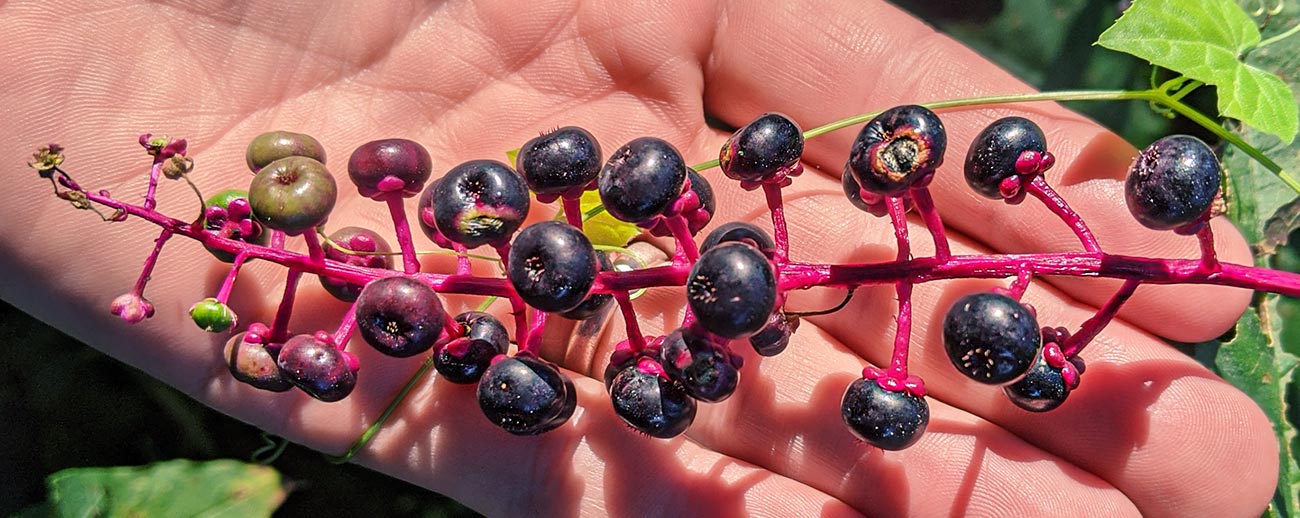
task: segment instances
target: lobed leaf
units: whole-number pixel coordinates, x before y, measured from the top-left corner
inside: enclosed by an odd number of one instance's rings
[[[1288,142],[1292,141],[1300,124],[1300,112],[1290,87],[1275,75],[1241,60],[1244,55],[1261,42],[1261,35],[1253,20],[1233,0],[1137,0],[1111,27],[1101,34],[1097,44],[1114,50],[1131,54],[1217,88],[1219,112],[1224,116],[1234,118]]]
[[[268,516],[282,503],[286,495],[279,473],[269,467],[243,463],[228,459],[203,462],[179,459],[138,467],[74,468],[57,472],[47,477],[50,505],[58,516],[227,516],[231,517]]]

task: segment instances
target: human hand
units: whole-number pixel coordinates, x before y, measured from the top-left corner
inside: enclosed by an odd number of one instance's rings
[[[15,163],[51,139],[68,147],[68,168],[85,184],[136,201],[145,187],[136,135],[151,132],[189,138],[198,186],[208,193],[243,182],[243,143],[264,130],[285,129],[312,134],[326,145],[336,177],[346,154],[361,142],[400,135],[428,146],[439,172],[470,158],[500,157],[539,131],[561,125],[584,125],[610,150],[638,135],[655,135],[676,144],[690,163],[714,158],[725,135],[704,125],[704,112],[737,126],[765,111],[781,111],[808,127],[855,113],[911,102],[1027,90],[971,52],[881,2],[681,2],[632,6],[617,2],[539,2],[523,13],[509,2],[407,4],[118,2],[101,9],[78,2],[4,4],[0,125],[13,134],[0,147]],[[805,322],[786,353],[770,360],[748,357],[738,392],[722,404],[703,405],[687,439],[655,440],[633,433],[612,413],[598,375],[621,333],[618,326],[593,346],[546,345],[547,356],[576,372],[580,408],[568,424],[540,437],[511,437],[481,418],[470,389],[433,378],[421,386],[356,461],[444,493],[488,514],[917,514],[1060,514],[1235,515],[1259,512],[1276,484],[1277,446],[1267,419],[1249,399],[1152,335],[1188,341],[1211,338],[1231,326],[1250,297],[1246,291],[1196,286],[1143,287],[1086,353],[1089,373],[1068,404],[1049,414],[1017,411],[999,392],[955,374],[943,353],[936,327],[945,308],[960,295],[998,283],[959,281],[921,284],[915,288],[912,371],[926,379],[933,414],[925,437],[908,451],[882,452],[854,439],[837,416],[840,396],[865,363],[886,364],[892,342],[893,290],[864,286],[844,311]],[[203,401],[269,431],[333,454],[346,449],[419,365],[354,347],[364,363],[356,392],[341,403],[321,404],[300,393],[261,393],[232,380],[219,356],[224,337],[205,334],[186,321],[188,305],[211,294],[225,272],[198,244],[174,244],[165,251],[146,296],[158,305],[155,318],[130,328],[106,313],[110,300],[130,286],[154,234],[141,222],[107,225],[48,199],[48,186],[23,178],[2,208],[1,297]],[[1094,124],[1050,104],[943,112],[952,151],[931,187],[953,240],[954,253],[1076,250],[1074,234],[1038,206],[1011,207],[979,198],[965,186],[957,166],[969,140],[991,120],[1016,112],[1040,122],[1060,163],[1050,177],[1111,253],[1195,257],[1196,240],[1143,230],[1121,207],[1120,181],[1134,150]],[[786,193],[794,260],[844,263],[893,259],[892,228],[844,203],[837,179],[853,134],[841,131],[808,142],[804,157],[809,169]],[[1025,294],[1045,324],[1076,326],[1113,292],[1117,284],[1093,279],[1045,279]],[[283,269],[253,262],[235,288],[236,309],[246,322],[269,320],[283,285]],[[761,196],[709,172],[720,203],[714,224],[739,219],[767,224]],[[665,334],[682,318],[682,291],[657,288],[635,303],[646,333]],[[292,326],[301,332],[332,328],[346,308],[306,282]],[[357,197],[341,199],[329,224],[388,228],[384,206]],[[1222,260],[1249,263],[1242,239],[1222,220],[1214,222]],[[193,210],[192,193],[167,184],[159,208],[179,215]],[[795,294],[792,307],[833,306],[840,292]],[[446,261],[425,259],[425,270],[448,271]],[[925,237],[913,241],[917,257],[930,253]],[[478,301],[452,298],[452,312]]]

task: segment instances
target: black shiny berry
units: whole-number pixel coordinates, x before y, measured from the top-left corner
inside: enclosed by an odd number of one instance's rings
[[[693,236],[709,223],[716,212],[716,199],[711,185],[703,175],[688,167],[686,171],[690,185],[690,189],[700,201],[700,208],[696,213],[687,215],[688,219],[688,227]]]
[[[516,168],[526,181],[529,189],[538,194],[562,194],[568,192],[580,191],[595,180],[600,171],[602,163],[601,149],[596,139],[586,129],[570,126],[545,133],[524,143],[516,157]]]
[[[362,291],[355,304],[355,313],[357,329],[364,340],[381,353],[395,357],[409,357],[429,350],[439,338],[443,330],[445,316],[438,295],[431,287],[416,279],[402,276],[392,276],[370,282]]]
[[[497,245],[506,243],[527,217],[530,205],[529,192],[522,177],[503,163],[491,160],[474,160],[457,165],[443,177],[429,187],[433,191],[431,197],[421,197],[421,208],[425,206],[426,199],[432,206],[434,224],[444,237],[473,249],[482,245]]]
[[[742,338],[757,332],[765,325],[768,317],[775,308],[776,294],[776,280],[772,265],[759,249],[742,243],[729,242],[720,244],[701,254],[687,278],[687,300],[700,325],[709,331],[725,338]]]
[[[463,384],[478,382],[494,357],[506,353],[509,345],[508,331],[501,322],[489,314],[475,311],[458,314],[454,319],[461,327],[462,335],[443,346],[434,357],[434,366],[442,378],[454,383]]]
[[[1013,116],[997,120],[981,131],[972,142],[965,159],[964,170],[965,178],[969,186],[978,193],[990,199],[1004,199],[999,187],[1003,180],[1017,174],[1016,163],[1024,152],[1031,151],[1041,154],[1046,152],[1047,148],[1046,138],[1037,124],[1025,118]]]
[[[849,386],[842,399],[841,416],[855,436],[881,449],[895,451],[904,449],[915,443],[923,434],[928,424],[929,416],[928,404],[925,399],[900,391],[891,391],[881,387],[875,380],[860,378]]]
[[[294,156],[299,156],[311,158],[322,163],[326,163],[326,154],[324,148],[319,141],[309,135],[285,131],[271,131],[259,135],[251,140],[246,150],[246,164],[252,172],[257,173],[265,166],[279,159]]]
[[[654,372],[642,368],[636,361],[620,370],[608,380],[607,385],[613,407],[617,415],[633,428],[652,437],[661,438],[675,437],[685,431],[693,421],[697,410],[697,403],[678,384]]]
[[[889,109],[867,123],[857,137],[851,149],[848,167],[863,190],[881,195],[898,196],[919,182],[926,181],[942,163],[946,145],[946,134],[941,120],[929,109],[916,105],[905,105]]]
[[[748,244],[766,255],[771,256],[775,250],[775,245],[773,240],[766,232],[756,225],[745,222],[729,222],[717,227],[708,234],[700,245],[699,250],[704,253],[722,243],[731,242],[738,242]]]
[[[1004,393],[1015,405],[1025,410],[1033,412],[1045,412],[1055,409],[1064,403],[1070,391],[1062,374],[1062,370],[1051,366],[1040,356],[1026,375],[1016,382],[1003,387]]]
[[[1130,168],[1125,185],[1125,198],[1130,212],[1144,226],[1158,230],[1169,230],[1195,222],[1211,208],[1222,183],[1222,170],[1215,153],[1202,141],[1189,135],[1175,135],[1162,138],[1142,150]]]
[[[347,352],[339,350],[332,344],[323,342],[312,335],[297,335],[285,342],[277,356],[277,364],[285,378],[293,384],[316,399],[326,402],[338,401],[346,397],[356,385],[358,364]]]
[[[368,142],[355,149],[348,161],[348,175],[362,196],[378,200],[392,192],[404,197],[411,197],[420,192],[431,175],[432,169],[432,159],[427,150],[417,142],[407,139],[393,138]]]
[[[563,312],[572,310],[581,304],[593,285],[599,269],[598,259],[594,248],[589,239],[578,230],[564,222],[554,221],[545,221],[528,226],[516,236],[510,248],[507,275],[514,289],[527,304],[542,311],[551,312]]]
[[[635,223],[641,223],[664,213],[681,194],[685,183],[687,167],[678,151],[666,141],[652,137],[643,137],[634,140],[617,149],[608,159],[598,176],[598,190],[601,201],[607,212],[619,220]]]
[[[1034,315],[1024,306],[1014,299],[997,293],[984,292],[971,294],[958,299],[949,309],[943,321],[944,345],[949,358],[957,370],[974,380],[989,384],[1002,384],[1014,381],[1025,375],[1039,355],[1042,343],[1040,329]]]
[[[322,244],[327,259],[351,265],[369,268],[392,269],[394,261],[391,255],[392,249],[385,239],[377,233],[365,228],[348,226],[339,229],[329,235],[329,242]],[[317,275],[323,288],[334,297],[345,302],[355,301],[365,286],[336,280],[323,275]],[[353,252],[349,253],[342,250]]]
[[[570,400],[576,405],[576,395],[571,382],[550,363],[528,356],[518,356],[501,360],[489,366],[478,383],[477,392],[478,401],[481,409],[490,422],[515,435],[537,435],[561,425],[573,411]]]
[[[264,167],[254,176],[248,191],[248,201],[255,219],[267,227],[292,235],[313,230],[326,220],[336,203],[338,191],[334,178],[321,162],[308,157],[292,156],[274,161]]]
[[[719,162],[722,172],[731,179],[755,182],[770,178],[781,169],[791,167],[799,161],[803,151],[804,141],[801,129],[793,120],[779,113],[766,113],[733,133],[720,150]]]
[[[573,309],[561,313],[561,316],[573,320],[584,320],[592,317],[599,313],[613,301],[613,295],[605,293],[589,294],[583,301],[583,302]],[[599,266],[599,271],[614,271],[614,266],[607,253],[603,251],[597,250],[596,253]]]
[[[796,317],[789,317],[780,310],[776,310],[770,315],[767,322],[761,330],[748,338],[751,345],[760,356],[769,357],[777,355],[786,349],[793,333],[797,330],[800,320]]]
[[[678,328],[664,337],[658,360],[667,376],[681,385],[686,392],[698,400],[709,402],[720,402],[730,397],[737,387],[739,380],[739,371],[732,361],[732,355],[725,341],[720,341],[705,334],[695,332],[688,328]]]

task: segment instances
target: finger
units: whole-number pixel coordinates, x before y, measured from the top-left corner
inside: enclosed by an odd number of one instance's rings
[[[903,103],[1030,91],[1025,85],[967,49],[884,2],[829,1],[762,4],[724,2],[716,42],[705,72],[705,108],[730,124],[741,125],[764,111],[780,110],[808,127],[851,115]],[[995,118],[1016,114],[1036,120],[1044,129],[1059,166],[1047,175],[1092,228],[1105,251],[1118,254],[1197,257],[1196,240],[1143,229],[1118,205],[1118,182],[1134,153],[1132,148],[1096,125],[1051,103],[1041,103],[946,111],[942,115],[948,134],[948,158],[930,187],[948,227],[972,237],[994,249],[1009,252],[1080,250],[1076,237],[1042,208],[1014,207],[980,198],[964,184],[961,165],[970,140]],[[1248,302],[1248,292],[1207,286],[1173,286],[1144,290],[1132,299],[1123,314],[1140,326],[1162,336],[1188,341],[1213,338],[1231,326]],[[830,176],[840,174],[856,127],[817,138],[807,143],[804,158]],[[1072,296],[1099,306],[1116,286],[1109,282],[1052,281]],[[1230,262],[1249,263],[1248,251],[1231,229],[1217,224],[1220,257]],[[807,188],[800,180],[794,190]]]

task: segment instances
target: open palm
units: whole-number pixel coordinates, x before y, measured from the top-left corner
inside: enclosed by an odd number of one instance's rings
[[[883,3],[836,0],[782,2],[549,0],[521,5],[513,2],[12,2],[0,4],[0,65],[7,69],[0,80],[0,155],[17,165],[37,146],[53,140],[68,147],[66,168],[88,188],[108,188],[121,200],[142,200],[147,160],[134,142],[141,132],[189,138],[197,183],[206,193],[245,185],[244,144],[257,133],[280,128],[314,135],[326,146],[337,177],[350,149],[372,139],[404,136],[428,147],[440,172],[468,159],[502,157],[539,131],[562,125],[585,126],[610,150],[637,136],[654,135],[676,144],[690,163],[715,158],[724,134],[705,125],[705,113],[737,126],[766,111],[782,111],[807,127],[897,104],[1027,89],[982,59]],[[447,494],[487,514],[735,515],[896,514],[1236,515],[1260,512],[1275,486],[1277,451],[1268,421],[1247,397],[1152,336],[1205,340],[1228,328],[1248,302],[1248,292],[1204,287],[1145,287],[1088,350],[1085,383],[1063,408],[1041,416],[1017,410],[999,392],[952,372],[935,326],[956,297],[997,283],[958,281],[919,285],[915,291],[912,372],[927,379],[933,416],[925,438],[907,451],[886,453],[855,440],[838,418],[840,396],[866,363],[888,363],[896,306],[892,289],[864,287],[845,310],[804,323],[785,354],[761,361],[750,354],[738,393],[722,404],[702,406],[688,437],[665,441],[640,436],[618,421],[597,378],[614,343],[625,337],[617,318],[603,339],[569,347],[566,328],[550,329],[547,356],[574,371],[581,408],[565,426],[539,437],[512,437],[481,418],[472,389],[433,378],[422,385],[356,461]],[[130,328],[107,314],[109,301],[129,288],[155,233],[142,222],[106,225],[49,197],[48,186],[15,171],[0,214],[0,296],[91,344],[144,369],[222,411],[323,451],[341,453],[419,365],[354,346],[363,364],[356,393],[341,403],[321,404],[299,392],[261,393],[230,379],[219,354],[224,337],[207,335],[186,320],[188,305],[213,293],[225,271],[195,243],[172,243],[145,295],[158,305],[155,318]],[[1076,250],[1073,234],[1039,206],[992,203],[968,191],[960,177],[960,153],[979,129],[996,118],[1017,112],[1040,122],[1061,164],[1050,176],[1111,253],[1193,256],[1195,240],[1141,230],[1122,207],[1120,178],[1133,149],[1093,124],[1052,104],[944,112],[952,153],[932,187],[958,253]],[[842,263],[893,259],[889,222],[856,211],[841,198],[838,176],[853,135],[849,130],[808,141],[805,173],[786,194],[794,260]],[[1025,294],[1044,324],[1077,327],[1117,286],[1104,280],[1050,279]],[[251,262],[232,297],[244,322],[269,320],[283,285],[283,268]],[[720,203],[715,222],[750,219],[768,227],[762,197],[709,172]],[[635,303],[646,333],[664,334],[680,322],[683,300],[680,289],[657,289]],[[332,328],[346,308],[306,281],[292,327],[300,333]],[[329,224],[390,228],[384,205],[345,194]],[[180,217],[196,210],[191,192],[172,183],[163,188],[159,208]],[[1228,225],[1216,225],[1224,260],[1248,263],[1246,248]],[[809,309],[833,305],[842,292],[797,293],[790,304]],[[926,232],[913,228],[915,255],[930,253]],[[446,271],[448,262],[426,257],[424,269]],[[450,312],[478,301],[455,299]]]

